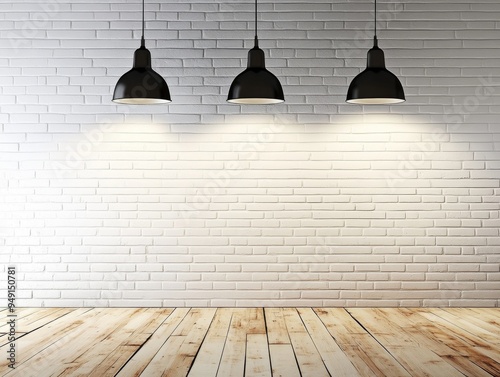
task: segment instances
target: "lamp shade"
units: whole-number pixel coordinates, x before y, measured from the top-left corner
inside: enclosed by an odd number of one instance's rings
[[[151,68],[151,56],[150,51],[141,43],[141,47],[134,52],[134,63],[133,68],[124,74],[118,81],[115,87],[113,98],[114,102],[125,104],[135,104],[139,105],[148,104],[158,104],[171,102],[170,92],[167,84],[163,78]]]
[[[256,42],[256,46],[249,51],[248,58],[247,68],[234,79],[229,90],[227,101],[231,103],[242,104],[274,104],[284,102],[284,95],[282,87],[277,77],[265,68],[265,58],[263,50],[260,49]]]
[[[392,104],[404,102],[405,98],[403,87],[398,78],[385,67],[385,61],[384,52],[378,47],[375,38],[375,46],[369,50],[367,60],[367,68],[352,80],[348,90],[346,102],[357,104]]]

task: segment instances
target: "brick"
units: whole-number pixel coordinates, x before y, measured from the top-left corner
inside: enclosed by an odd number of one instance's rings
[[[352,106],[344,103],[347,86],[364,65],[371,35],[365,32],[365,7],[349,1],[337,5],[301,3],[262,4],[260,36],[268,67],[283,83],[287,102],[274,107],[233,106],[224,102],[230,82],[246,65],[246,52],[252,45],[252,6],[203,2],[146,5],[146,43],[152,52],[154,68],[165,77],[172,93],[172,105],[139,107],[111,104],[111,93],[118,77],[130,68],[140,33],[140,6],[132,4],[60,4],[51,21],[39,25],[32,38],[23,38],[17,14],[34,10],[30,4],[11,3],[2,23],[14,54],[7,54],[0,69],[3,111],[0,117],[0,188],[5,209],[0,215],[0,242],[23,273],[23,306],[289,306],[498,306],[499,257],[500,136],[496,95],[488,90],[497,85],[488,78],[500,55],[494,36],[500,36],[500,26],[490,18],[500,11],[498,3],[455,4],[452,12],[441,2],[408,4],[405,10],[393,15],[383,43],[388,63],[405,85],[408,101],[404,106]],[[474,57],[463,46],[476,48]],[[409,19],[416,30],[407,29]]]

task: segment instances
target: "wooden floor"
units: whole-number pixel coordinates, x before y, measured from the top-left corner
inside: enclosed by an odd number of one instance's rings
[[[0,376],[42,377],[47,376],[89,376],[93,377],[114,376],[124,377],[133,376],[186,376],[195,377],[282,376],[286,377],[307,376],[315,377],[332,376],[430,376],[434,377],[463,376],[500,376],[500,309],[323,309],[298,308],[234,309],[226,308],[184,309],[89,309],[18,309],[17,370],[7,368],[7,310],[0,311]]]

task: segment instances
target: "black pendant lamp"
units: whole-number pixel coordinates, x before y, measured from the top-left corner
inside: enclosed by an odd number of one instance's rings
[[[113,102],[124,104],[138,105],[159,104],[171,102],[170,92],[166,82],[162,77],[151,68],[151,55],[149,50],[145,48],[144,29],[145,24],[144,17],[144,0],[142,1],[142,29],[141,44],[140,48],[135,51],[134,58],[133,68],[122,76],[118,81],[115,87],[113,98]]]
[[[357,104],[394,104],[404,102],[405,98],[403,87],[398,78],[385,67],[385,63],[384,52],[378,47],[377,32],[377,1],[375,0],[375,12],[374,47],[369,50],[367,58],[367,68],[353,79],[349,87],[347,95],[346,102]]]
[[[259,48],[257,32],[257,0],[255,0],[255,45],[248,53],[247,69],[242,72],[235,78],[230,87],[227,100],[228,102],[238,104],[275,104],[284,102],[284,96],[282,87],[277,77],[270,72],[265,67],[265,56],[263,51]]]

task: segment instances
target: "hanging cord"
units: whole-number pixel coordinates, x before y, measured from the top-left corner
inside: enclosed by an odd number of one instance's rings
[[[378,46],[377,31],[377,0],[375,0],[374,3],[374,17],[375,21],[374,26],[374,46]]]
[[[258,35],[258,30],[257,25],[258,27],[257,17],[258,11],[257,0],[255,0],[255,47],[258,47],[258,38],[257,33]]]
[[[141,47],[145,47],[144,31],[145,29],[145,0],[143,0],[142,3],[142,30],[141,43]]]

